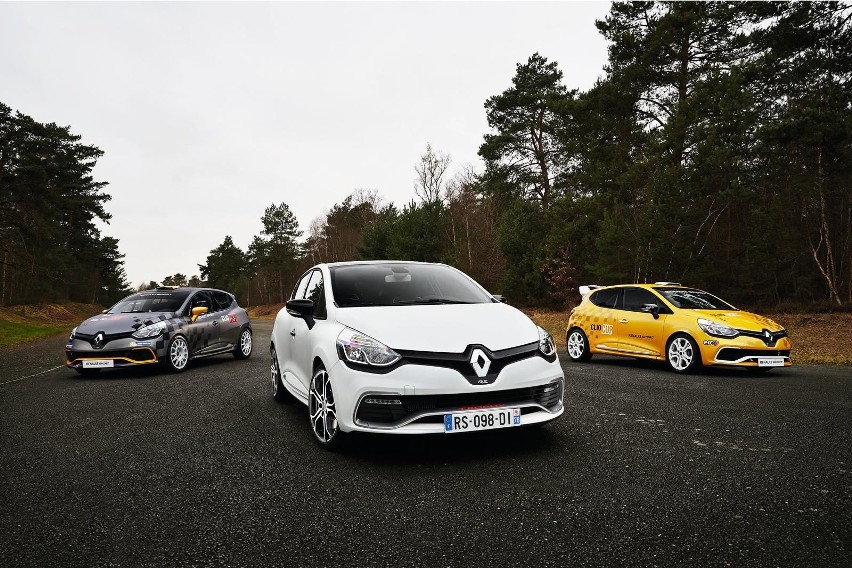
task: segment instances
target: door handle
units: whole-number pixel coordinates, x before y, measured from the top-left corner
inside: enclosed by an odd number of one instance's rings
[[[625,319],[621,319],[620,321],[619,319],[619,324],[620,323],[624,324],[629,323],[629,320]]]
[[[294,329],[290,331],[290,335],[293,337],[295,337],[296,336],[295,329]]]

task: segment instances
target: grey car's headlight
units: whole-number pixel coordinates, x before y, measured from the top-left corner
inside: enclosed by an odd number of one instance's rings
[[[548,332],[542,328],[537,326],[538,333],[539,337],[539,349],[544,356],[549,357],[553,355],[556,350],[554,342],[552,338]]]
[[[720,337],[734,337],[740,333],[731,327],[721,323],[701,318],[697,320],[699,327],[709,335]]]
[[[70,343],[73,339],[74,340],[77,327],[74,327],[70,333],[68,340]]]
[[[339,353],[346,361],[358,364],[382,367],[390,366],[400,360],[401,356],[390,348],[378,341],[366,335],[346,327],[338,336],[336,341]]]
[[[165,332],[166,328],[166,323],[162,321],[142,327],[133,332],[132,336],[137,339],[153,338],[158,336]]]

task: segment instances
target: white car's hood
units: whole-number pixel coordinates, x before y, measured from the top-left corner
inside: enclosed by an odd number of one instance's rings
[[[403,306],[338,308],[335,315],[339,323],[368,335],[394,349],[438,352],[461,353],[471,344],[482,345],[493,351],[505,349],[535,342],[539,339],[536,325],[520,311],[505,304],[491,303],[486,304],[409,305]]]

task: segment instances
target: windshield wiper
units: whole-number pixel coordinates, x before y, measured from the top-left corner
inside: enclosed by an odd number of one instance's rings
[[[470,304],[475,303],[465,301],[445,299],[446,298],[431,298],[425,299],[421,298],[419,299],[398,301],[392,305],[413,305],[444,304]]]

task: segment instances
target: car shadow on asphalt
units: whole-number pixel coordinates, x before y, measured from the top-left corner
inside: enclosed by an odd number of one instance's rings
[[[779,368],[761,372],[753,372],[743,368],[719,366],[704,366],[684,375],[680,375],[671,370],[665,362],[642,359],[634,359],[619,357],[595,356],[591,361],[582,363],[562,362],[565,369],[582,372],[583,367],[591,368],[607,368],[634,369],[643,371],[656,372],[672,377],[685,376],[699,376],[726,377],[742,379],[769,378],[780,375],[785,369]]]
[[[231,354],[224,354],[194,360],[190,362],[188,367],[181,373],[174,373],[166,367],[160,364],[149,364],[105,370],[89,375],[82,375],[68,368],[69,377],[83,380],[93,380],[97,381],[148,378],[164,376],[180,377],[192,374],[193,370],[202,370],[208,368],[214,368],[220,365],[232,363],[238,364],[242,362],[235,360]]]
[[[476,463],[494,459],[522,457],[526,459],[550,455],[554,452],[572,452],[580,446],[577,441],[547,426],[539,427],[522,427],[504,430],[455,434],[403,435],[388,435],[353,433],[347,435],[346,444],[338,453],[354,460],[389,465],[443,465],[465,463]]]

